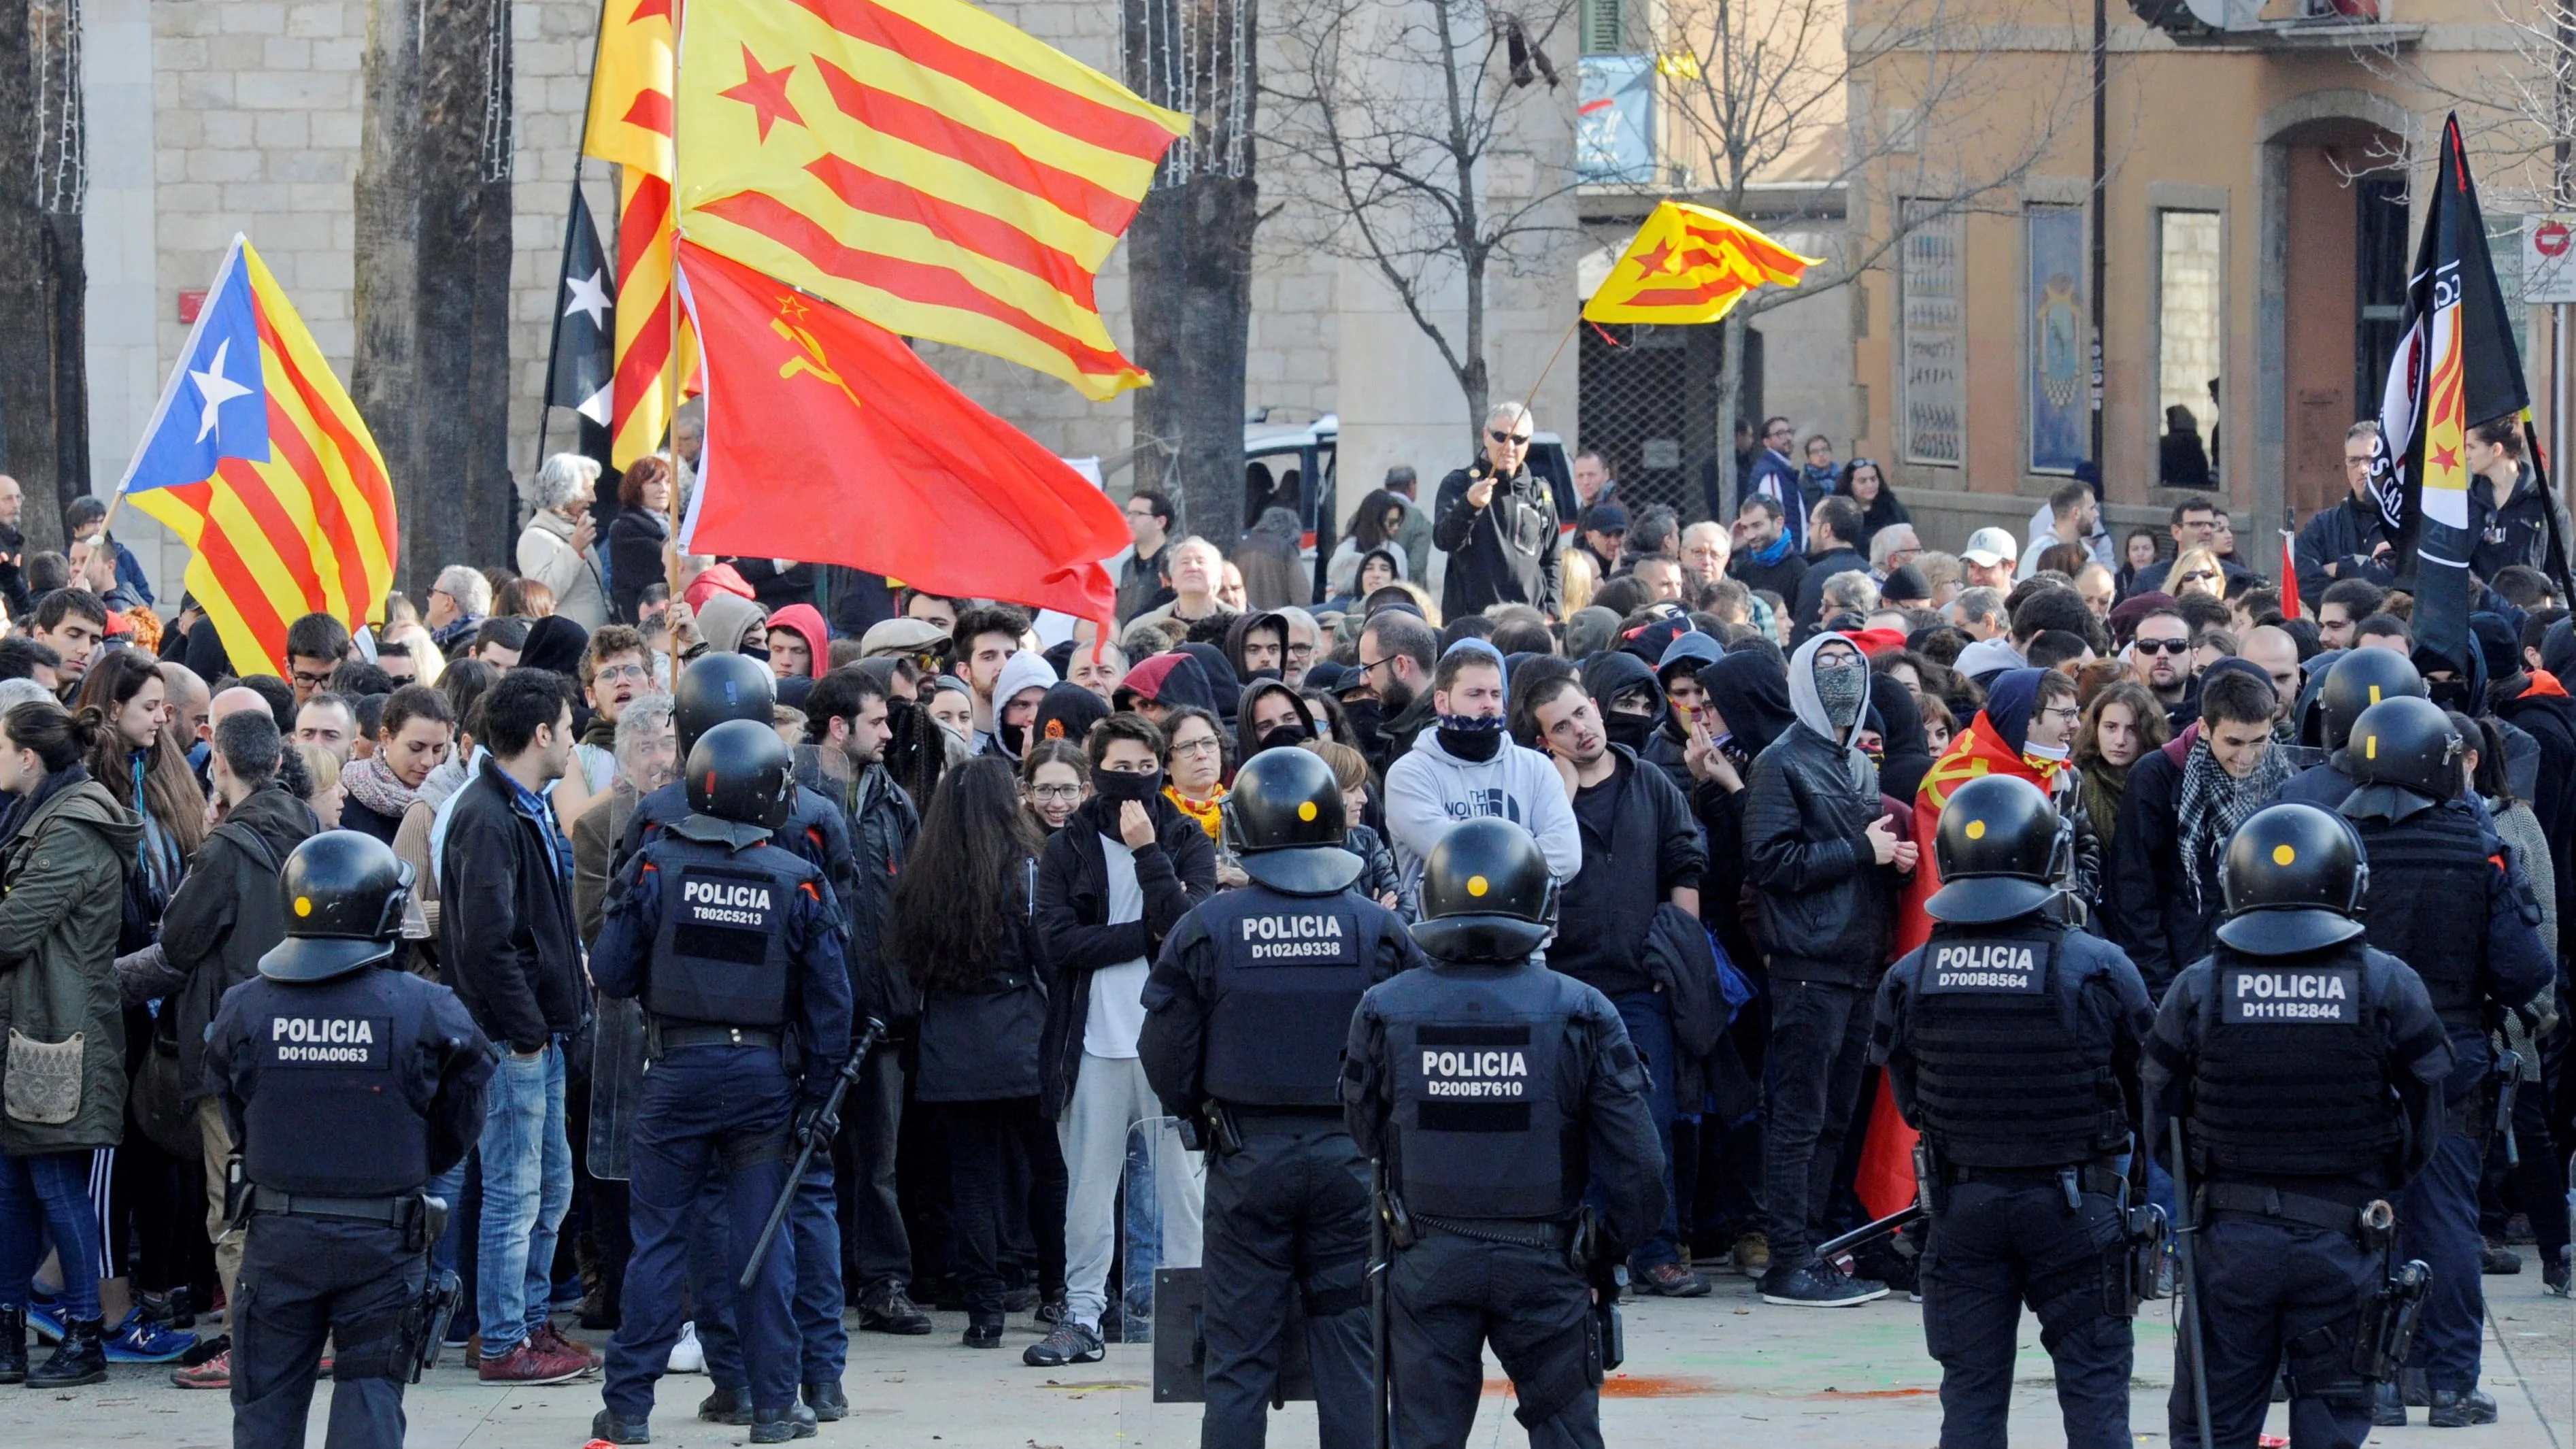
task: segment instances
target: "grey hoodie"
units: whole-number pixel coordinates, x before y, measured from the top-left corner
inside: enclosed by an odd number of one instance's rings
[[[1843,635],[1819,634],[1800,646],[1791,659],[1788,670],[1788,690],[1793,713],[1799,723],[1826,740],[1843,742],[1852,785],[1871,796],[1878,794],[1876,764],[1837,729],[1828,716],[1815,682],[1815,657],[1824,645],[1835,643],[1858,650]],[[1861,706],[1862,716],[1866,716],[1868,696],[1864,693]]]

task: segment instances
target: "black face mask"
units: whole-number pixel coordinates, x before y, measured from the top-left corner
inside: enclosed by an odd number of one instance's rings
[[[1279,748],[1292,748],[1302,745],[1310,737],[1303,727],[1293,724],[1281,724],[1260,735],[1257,742],[1258,750],[1267,750]]]
[[[1027,726],[1004,723],[998,725],[997,729],[1004,748],[1010,758],[1016,760],[1024,757],[1027,743]]]
[[[1610,712],[1603,716],[1604,731],[1612,743],[1625,746],[1632,750],[1641,750],[1647,745],[1656,724],[1654,716],[1624,712]]]
[[[1158,769],[1142,772],[1112,771],[1096,765],[1090,770],[1095,794],[1102,799],[1113,802],[1147,802],[1159,795],[1162,787],[1162,772]]]
[[[1436,734],[1443,748],[1454,757],[1473,762],[1483,762],[1496,758],[1506,737],[1501,717],[1442,716]]]
[[[1241,682],[1248,687],[1253,682],[1282,680],[1283,676],[1281,671],[1276,669],[1262,669],[1248,672],[1241,676]]]
[[[1345,703],[1343,711],[1344,723],[1363,746],[1374,746],[1379,738],[1383,721],[1383,706],[1375,698],[1363,697]]]

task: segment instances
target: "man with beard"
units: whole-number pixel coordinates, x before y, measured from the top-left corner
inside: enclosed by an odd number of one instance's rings
[[[1500,816],[1526,826],[1537,841],[1558,881],[1570,879],[1582,863],[1581,839],[1569,801],[1571,767],[1551,764],[1548,756],[1512,743],[1505,727],[1506,673],[1503,658],[1487,641],[1471,638],[1458,640],[1441,659],[1430,690],[1437,727],[1421,733],[1409,750],[1386,770],[1385,819],[1398,862],[1409,885],[1418,882],[1432,849],[1459,823],[1482,816]]]
[[[1728,574],[1756,591],[1770,590],[1786,601],[1796,600],[1808,564],[1797,548],[1794,536],[1784,529],[1781,505],[1768,494],[1754,493],[1743,499],[1734,527],[1731,561],[1726,565]]]
[[[2167,714],[2172,731],[2178,735],[2200,716],[2191,669],[2191,628],[2179,610],[2156,609],[2140,619],[2131,646],[2133,672]]]
[[[1285,615],[1276,612],[1256,611],[1236,615],[1227,627],[1223,651],[1240,682],[1248,684],[1257,679],[1284,679],[1289,629]]]
[[[907,977],[885,965],[880,945],[895,879],[921,827],[916,804],[886,769],[883,756],[892,737],[889,690],[867,671],[847,666],[818,679],[806,702],[809,742],[793,751],[796,780],[842,808],[855,861],[856,895],[842,903],[850,937],[846,953],[863,1012],[903,1029],[918,1018],[918,997]],[[902,1050],[870,1052],[840,1116],[845,1128],[834,1142],[838,1181],[847,1185],[840,1205],[847,1278],[857,1285],[861,1329],[904,1335],[929,1333],[930,1323],[905,1295],[912,1254],[896,1194],[895,1157],[905,1090]]]
[[[1349,684],[1368,691],[1365,697],[1346,704],[1345,716],[1381,779],[1395,760],[1404,756],[1433,717],[1428,688],[1438,648],[1438,634],[1410,610],[1386,609],[1371,617],[1362,631],[1357,650],[1358,670]]]
[[[1635,1247],[1629,1261],[1632,1279],[1643,1291],[1670,1297],[1705,1297],[1710,1285],[1678,1258],[1679,1230],[1672,1189],[1673,1125],[1681,1112],[1677,1094],[1674,1001],[1649,959],[1649,938],[1677,924],[1698,933],[1699,882],[1708,861],[1688,799],[1680,789],[1611,736],[1609,698],[1650,682],[1631,656],[1615,653],[1602,656],[1580,682],[1570,676],[1544,680],[1522,702],[1536,735],[1562,771],[1571,772],[1583,863],[1559,896],[1559,930],[1548,966],[1594,987],[1610,1000],[1651,1070],[1649,1103],[1662,1151],[1666,1206],[1660,1225]]]

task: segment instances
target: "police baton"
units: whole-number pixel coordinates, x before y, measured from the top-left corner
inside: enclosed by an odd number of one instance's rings
[[[794,1199],[815,1155],[831,1135],[821,1124],[836,1121],[842,1102],[857,1079],[865,1057],[886,1031],[885,1024],[871,1016],[850,1051],[818,1116],[801,1137],[801,1146],[780,1193],[752,1249],[737,1285],[739,1291],[749,1291]]]
[[[2172,1170],[2180,1222],[2175,1236],[2186,1301],[2184,1311],[2185,1327],[2193,1374],[2193,1396],[2202,1449],[2213,1449],[2213,1434],[2209,1413],[2198,1284],[2195,1272],[2193,1211],[2185,1175],[2184,1137],[2181,1119],[2177,1116],[2170,1119]]]

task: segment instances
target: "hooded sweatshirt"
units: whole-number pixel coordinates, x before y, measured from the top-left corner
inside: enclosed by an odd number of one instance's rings
[[[1806,641],[1791,658],[1788,669],[1788,692],[1793,714],[1798,722],[1826,740],[1847,739],[1831,719],[1816,686],[1816,657],[1828,643],[1850,644],[1839,635],[1823,634]],[[1875,764],[1857,746],[1846,742],[1843,747],[1852,785],[1870,796],[1878,793]],[[1868,699],[1865,687],[1860,708],[1865,713]],[[1850,729],[1855,733],[1859,722],[1857,714]]]
[[[1005,706],[1023,691],[1033,688],[1043,691],[1053,688],[1059,681],[1054,668],[1036,651],[1018,650],[1006,659],[997,677],[992,700],[994,730],[975,741],[979,752],[995,752],[1016,763],[1023,755],[1025,735],[1020,743],[1010,740],[1002,725],[1002,714]]]
[[[1530,829],[1559,884],[1571,878],[1582,864],[1581,836],[1563,780],[1547,756],[1504,739],[1492,758],[1475,762],[1452,755],[1443,747],[1436,727],[1419,733],[1411,750],[1391,763],[1386,775],[1385,823],[1408,894],[1418,887],[1426,857],[1453,824],[1485,816],[1506,818]]]
[[[1575,612],[1567,621],[1565,627],[1565,652],[1571,658],[1582,659],[1610,647],[1615,641],[1620,623],[1620,617],[1608,608],[1597,606],[1589,606]]]
[[[830,635],[828,627],[818,610],[807,604],[794,604],[780,609],[769,617],[766,625],[769,630],[788,629],[805,639],[809,652],[808,678],[820,679],[828,671]]]
[[[1784,663],[1759,650],[1748,650],[1729,654],[1698,672],[1699,678],[1724,726],[1720,733],[1720,744],[1749,759],[1768,747],[1793,721]]]
[[[1990,639],[1975,641],[1962,648],[1953,666],[1962,675],[1979,680],[1998,671],[2025,668],[2026,661],[2007,635],[1998,635]]]
[[[562,615],[552,615],[532,621],[520,654],[518,667],[545,669],[577,680],[588,641],[588,631],[573,619]]]
[[[1035,739],[1060,739],[1082,746],[1091,727],[1110,713],[1109,706],[1088,688],[1068,682],[1059,682],[1049,688],[1041,702],[1032,727]]]
[[[1266,611],[1249,611],[1235,616],[1229,623],[1222,653],[1239,680],[1247,680],[1251,671],[1245,667],[1244,657],[1246,635],[1253,629],[1266,627],[1278,630],[1283,646],[1289,630],[1285,615]]]
[[[1288,699],[1297,712],[1294,725],[1281,728],[1295,728],[1301,732],[1300,741],[1315,738],[1317,733],[1313,710],[1297,692],[1278,679],[1256,679],[1243,689],[1239,709],[1241,739],[1237,758],[1246,758],[1266,747],[1255,731],[1253,723],[1259,703],[1265,695],[1278,694]]]
[[[1141,699],[1173,707],[1194,706],[1215,712],[1215,700],[1206,673],[1195,656],[1174,652],[1151,657],[1137,664],[1124,677],[1115,694],[1125,699]]]

